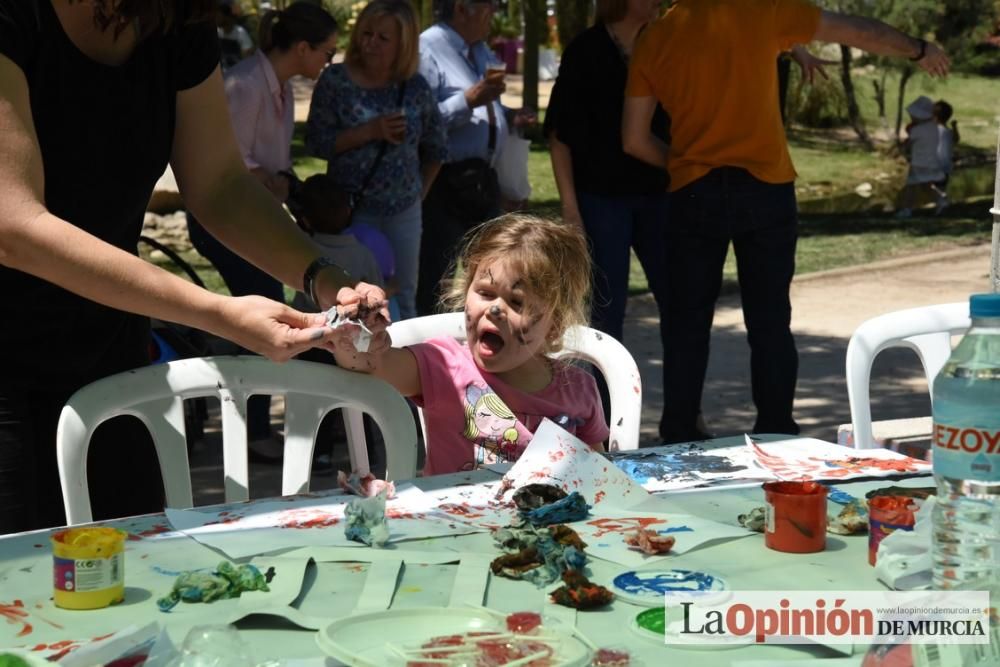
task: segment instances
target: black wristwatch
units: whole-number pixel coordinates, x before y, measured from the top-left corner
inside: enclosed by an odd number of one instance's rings
[[[928,44],[927,40],[922,38],[918,38],[920,46],[918,54],[914,57],[910,57],[910,61],[917,62],[921,60],[925,57]]]
[[[332,259],[326,256],[319,256],[310,263],[306,269],[303,276],[303,291],[313,302],[317,307],[321,307],[315,291],[316,278],[321,270],[328,267],[335,267],[339,269],[350,282],[350,274]]]

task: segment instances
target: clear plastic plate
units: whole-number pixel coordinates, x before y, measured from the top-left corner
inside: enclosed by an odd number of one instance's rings
[[[392,650],[387,644],[400,648],[418,646],[436,637],[482,631],[507,632],[504,614],[474,607],[464,608],[429,607],[381,611],[348,617],[335,621],[319,631],[316,637],[317,644],[327,654],[352,667],[401,667],[408,662]],[[548,638],[555,651],[553,664],[562,667],[582,667],[590,663],[591,650],[575,636],[542,626],[541,631]]]

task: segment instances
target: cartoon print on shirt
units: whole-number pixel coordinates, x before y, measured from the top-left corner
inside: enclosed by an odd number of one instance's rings
[[[515,427],[517,421],[512,411],[492,389],[479,387],[470,382],[465,388],[466,402],[465,409],[466,421],[463,436],[475,444],[474,461],[476,466],[516,460],[517,454],[518,433]]]

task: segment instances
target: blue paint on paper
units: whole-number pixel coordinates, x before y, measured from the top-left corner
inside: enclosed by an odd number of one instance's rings
[[[639,571],[629,571],[621,574],[614,578],[613,586],[624,593],[635,596],[650,597],[662,597],[667,593],[719,591],[726,588],[725,583],[720,579],[708,573],[677,569],[672,570],[643,572]]]
[[[661,530],[656,531],[660,534],[665,534],[685,532],[695,532],[694,529],[684,525],[680,526],[671,527]]]

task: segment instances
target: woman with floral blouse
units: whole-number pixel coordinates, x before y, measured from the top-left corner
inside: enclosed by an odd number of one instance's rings
[[[384,232],[394,248],[398,286],[397,298],[402,319],[414,316],[421,230],[421,203],[446,156],[445,133],[435,101],[425,80],[418,73],[418,24],[412,5],[405,0],[373,0],[360,13],[351,35],[344,63],[326,68],[313,93],[305,142],[309,154],[328,160],[328,174],[339,187],[356,194],[363,190],[351,224],[366,224]],[[372,174],[372,167],[384,145],[384,155]]]

